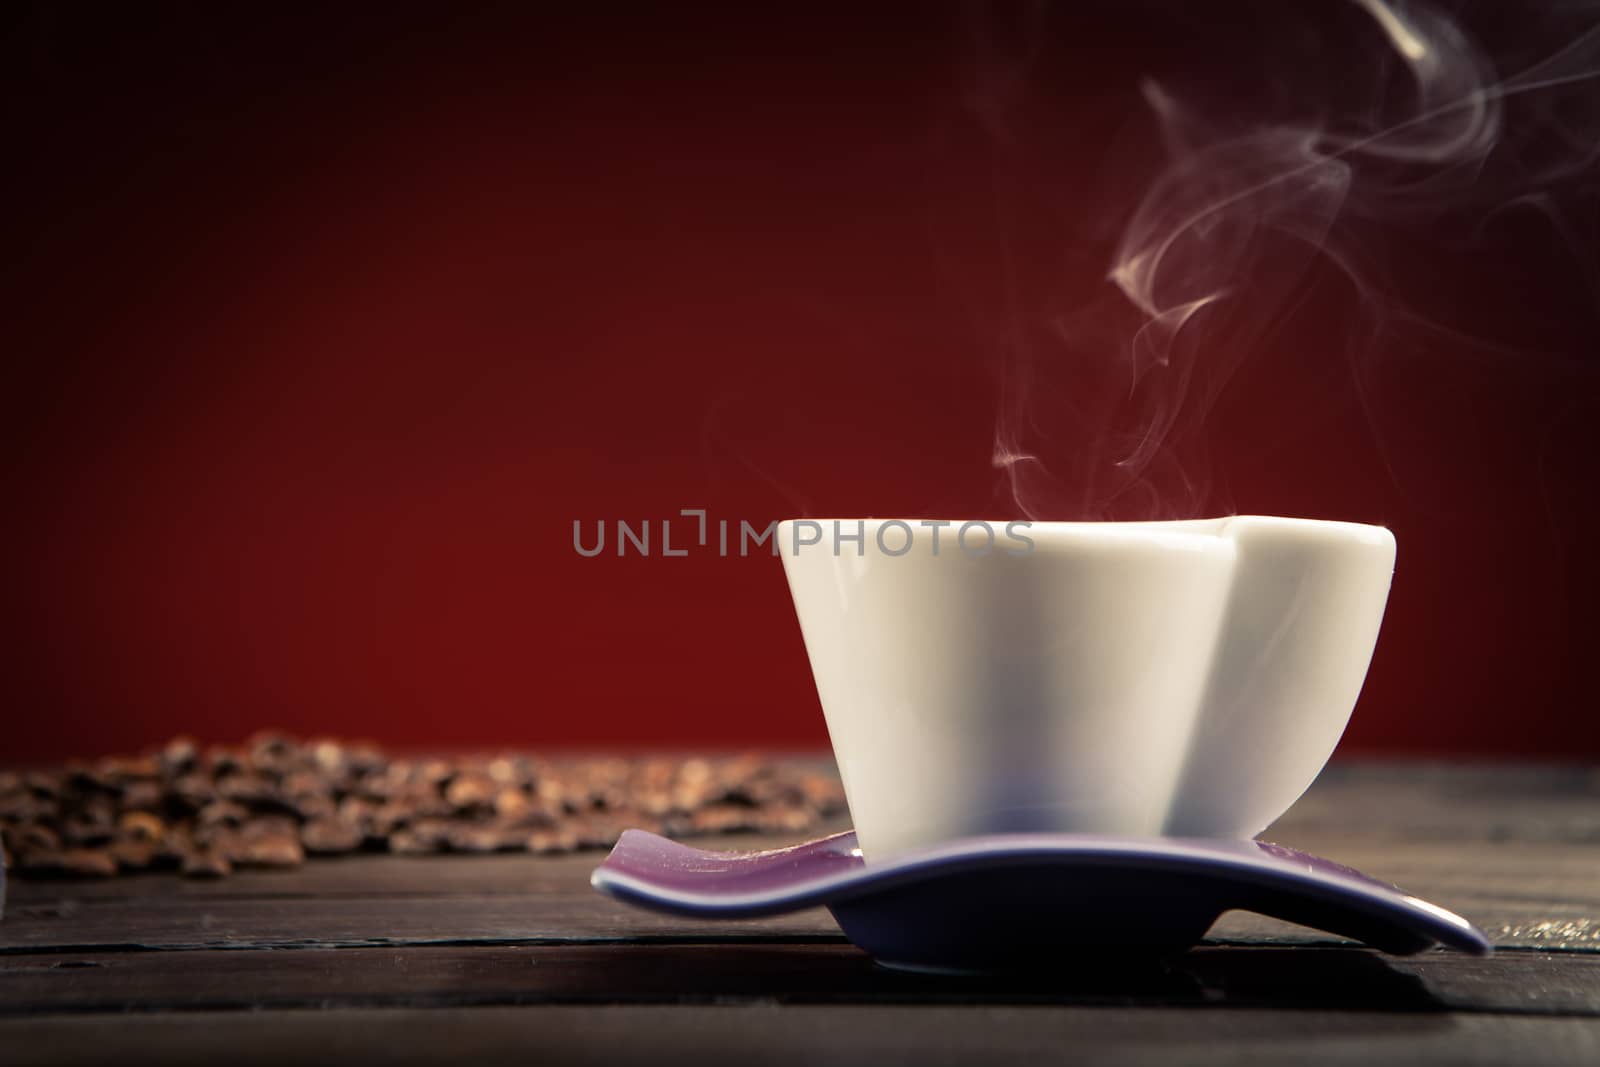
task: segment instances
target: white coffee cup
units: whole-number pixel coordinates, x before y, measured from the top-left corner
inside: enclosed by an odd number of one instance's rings
[[[1346,726],[1369,665],[1394,568],[1394,537],[1381,526],[1239,515],[1170,523],[934,523],[928,520],[789,520],[778,525],[778,542],[860,845],[869,859],[966,836],[1013,831],[1251,837],[1281,815],[1318,775]]]

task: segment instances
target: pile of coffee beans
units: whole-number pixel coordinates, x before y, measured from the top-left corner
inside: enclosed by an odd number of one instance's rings
[[[518,851],[547,854],[610,846],[624,828],[639,827],[681,837],[739,831],[800,833],[845,810],[839,782],[832,773],[757,757],[540,760],[522,755],[410,759],[389,757],[372,745],[323,740],[303,742],[268,733],[239,746],[201,747],[182,737],[151,753],[25,772],[0,772],[0,830],[7,868],[25,875],[107,876],[148,869],[176,869],[191,877],[221,877],[240,867],[296,867],[308,857],[370,851],[407,854]]]

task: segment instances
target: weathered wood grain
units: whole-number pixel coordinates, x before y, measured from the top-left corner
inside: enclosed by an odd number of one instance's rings
[[[0,928],[0,954],[71,950],[288,949],[302,947],[372,947],[445,943],[606,942],[664,939],[712,941],[839,936],[828,914],[816,911],[756,920],[716,921],[683,919],[640,911],[601,897],[588,887],[586,870],[563,891],[510,894],[262,899],[237,897],[198,901],[153,899],[142,902],[81,900],[70,897],[16,907]]]
[[[1286,1010],[975,1005],[883,1005],[852,1007],[741,1002],[721,1005],[567,1005],[433,1009],[359,1009],[328,1011],[190,1012],[149,1015],[52,1016],[0,1020],[0,1050],[26,1050],[26,1062],[37,1064],[117,1063],[204,1067],[296,1063],[589,1064],[652,1067],[690,1061],[702,1067],[892,1065],[1090,1063],[1111,1064],[1373,1067],[1378,1064],[1439,1065],[1591,1065],[1600,1060],[1600,1020],[1591,1018],[1478,1014]]]
[[[850,944],[731,944],[643,945],[439,946],[275,952],[206,951],[148,954],[69,954],[0,957],[0,1015],[28,1013],[303,1008],[327,1005],[407,1007],[588,1002],[929,1003],[1187,1005],[1381,1011],[1480,1011],[1510,1014],[1600,1015],[1600,954],[1512,952],[1488,959],[1441,951],[1397,959],[1359,948],[1211,947],[1156,961],[1053,960],[1035,973],[978,977],[912,975],[883,969]]]
[[[155,875],[112,882],[17,882],[6,918],[0,925],[0,953],[65,949],[283,947],[317,944],[356,946],[466,941],[631,940],[667,937],[711,940],[834,935],[838,929],[824,910],[732,923],[677,919],[627,907],[592,892],[587,882],[598,854],[563,857],[353,857],[288,872],[246,872],[203,891],[175,876]],[[1307,831],[1275,835],[1286,843],[1343,861],[1472,918],[1501,946],[1600,950],[1600,847],[1541,842],[1395,841]],[[1222,940],[1329,941],[1328,935],[1236,913],[1225,916],[1211,934]]]
[[[1330,765],[1315,784],[1265,836],[1271,837],[1310,831],[1355,833],[1374,839],[1555,842],[1600,845],[1600,768],[1576,766],[1343,761]]]
[[[123,1062],[281,1062],[286,1059],[658,1062],[691,1052],[702,1062],[934,1062],[980,1056],[990,1063],[1071,1056],[1112,1062],[1335,1063],[1600,1063],[1600,774],[1583,768],[1483,768],[1440,765],[1336,765],[1266,837],[1355,866],[1474,919],[1502,949],[1488,960],[1440,951],[1400,960],[1332,941],[1324,934],[1236,912],[1222,918],[1208,946],[1161,963],[1064,961],[1042,974],[989,980],[919,978],[882,970],[842,939],[826,911],[734,923],[672,920],[594,894],[587,879],[601,852],[566,856],[352,857],[206,883],[155,874],[100,882],[14,881],[0,935],[0,1062],[98,1062],[112,1048]],[[717,847],[775,847],[782,839],[741,836],[710,840]]]

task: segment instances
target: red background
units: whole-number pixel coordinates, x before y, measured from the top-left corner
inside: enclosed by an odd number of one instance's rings
[[[1008,516],[1014,509],[989,459],[1004,340],[1103,286],[1117,224],[1158,157],[1136,80],[1148,72],[1247,68],[1258,41],[1223,19],[1170,29],[1111,5],[1056,14],[1005,122],[984,121],[973,25],[956,7],[804,4],[547,10],[545,5],[279,11],[41,5],[4,14],[7,597],[5,759],[134,748],[180,731],[228,741],[261,727],[373,737],[392,745],[799,746],[826,740],[778,560],[577,557],[572,520],[668,518],[687,506],[758,524],[789,515]],[[1154,511],[1278,513],[1388,523],[1401,547],[1391,612],[1343,751],[1600,757],[1592,675],[1597,582],[1595,276],[1573,260],[1571,234],[1511,211],[1467,250],[1424,224],[1389,235],[1386,264],[1468,338],[1347,349],[1348,288],[1319,270],[1251,352],[1187,445],[1209,445],[1199,500],[1154,502]],[[1038,402],[1044,443],[1076,372],[1041,346]],[[1048,517],[1081,517],[1077,495]]]

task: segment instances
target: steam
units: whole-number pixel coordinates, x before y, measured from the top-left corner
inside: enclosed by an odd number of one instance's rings
[[[1344,277],[1367,321],[1357,334],[1369,350],[1397,316],[1418,322],[1371,250],[1387,232],[1454,214],[1476,223],[1510,203],[1532,204],[1564,228],[1561,182],[1593,171],[1600,153],[1600,110],[1594,96],[1600,71],[1600,25],[1574,30],[1562,11],[1523,29],[1534,43],[1493,58],[1450,17],[1427,5],[1348,0],[1315,44],[1334,41],[1332,67],[1351,84],[1306,86],[1302,66],[1315,68],[1301,48],[1262,56],[1259,74],[1278,94],[1253,89],[1228,100],[1146,79],[1138,87],[1164,147],[1165,161],[1128,216],[1104,278],[1113,292],[1057,321],[1057,339],[1074,358],[1074,399],[1064,411],[1043,412],[1032,394],[1034,346],[1013,342],[1006,352],[992,456],[1020,510],[1030,517],[1162,517],[1194,511],[1207,503],[1202,463],[1178,455],[1204,445],[1199,430],[1222,388],[1311,280]],[[1073,452],[1055,471],[1039,458],[1045,445],[1065,442]],[[1533,50],[1561,33],[1561,47]]]

